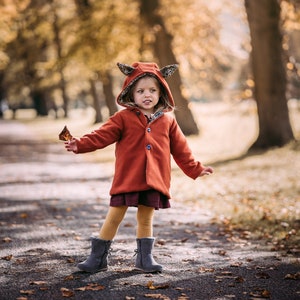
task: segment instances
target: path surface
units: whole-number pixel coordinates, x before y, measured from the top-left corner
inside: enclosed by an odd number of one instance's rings
[[[84,160],[83,156],[71,155],[63,150],[61,143],[49,143],[36,138],[24,124],[7,121],[0,121],[0,287],[0,299],[94,299],[189,299],[193,300],[224,299],[266,299],[287,300],[300,299],[299,274],[299,260],[291,255],[283,256],[276,252],[272,252],[259,243],[249,239],[244,231],[233,238],[226,230],[213,223],[209,212],[192,207],[184,208],[178,203],[174,203],[171,209],[156,212],[154,232],[157,237],[154,253],[157,261],[163,265],[165,270],[160,274],[144,274],[134,271],[135,227],[135,209],[130,208],[114,242],[108,271],[90,275],[76,270],[76,263],[84,259],[89,252],[89,236],[96,233],[106,213],[108,200],[108,193],[113,172],[112,163],[95,163]]]

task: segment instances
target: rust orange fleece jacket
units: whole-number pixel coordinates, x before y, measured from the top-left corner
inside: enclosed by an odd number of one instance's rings
[[[160,112],[155,114],[154,120],[148,123],[146,118],[138,108],[127,108],[116,113],[104,124],[98,129],[88,134],[77,140],[78,153],[84,153],[103,148],[113,143],[116,143],[115,152],[116,159],[115,164],[115,172],[110,193],[111,195],[115,194],[140,191],[150,189],[155,189],[170,198],[171,164],[171,155],[185,174],[194,179],[196,179],[204,168],[201,163],[195,160],[185,138],[174,117],[169,113]]]

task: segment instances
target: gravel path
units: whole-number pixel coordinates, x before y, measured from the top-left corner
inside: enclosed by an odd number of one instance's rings
[[[15,299],[126,299],[181,299],[201,300],[214,299],[266,299],[287,300],[300,299],[299,274],[300,259],[292,255],[271,251],[261,242],[252,240],[247,236],[247,232],[237,232],[233,235],[226,227],[221,227],[213,222],[211,213],[195,207],[185,208],[179,203],[174,203],[171,209],[156,212],[154,232],[157,238],[154,253],[156,260],[164,266],[164,271],[160,274],[143,274],[133,270],[135,242],[135,208],[129,209],[113,245],[110,257],[109,271],[90,275],[80,272],[76,268],[76,263],[84,259],[89,252],[89,237],[97,231],[106,213],[108,200],[108,192],[113,172],[112,163],[95,163],[85,160],[83,156],[72,155],[62,150],[62,143],[49,143],[37,139],[25,125],[11,121],[0,121],[0,258],[0,299],[6,300]]]

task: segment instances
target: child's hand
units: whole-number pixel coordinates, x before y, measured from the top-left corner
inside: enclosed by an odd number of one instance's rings
[[[207,175],[209,175],[213,173],[213,168],[211,167],[205,167],[202,171],[199,176],[200,177]]]
[[[73,138],[69,141],[65,142],[65,148],[68,150],[66,151],[70,151],[77,152],[78,150],[77,146],[76,139]]]

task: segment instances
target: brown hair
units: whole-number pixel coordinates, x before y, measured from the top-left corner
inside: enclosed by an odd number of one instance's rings
[[[129,106],[136,107],[136,105],[133,99],[133,91],[135,86],[139,79],[143,78],[148,77],[156,79],[157,82],[159,86],[160,91],[160,95],[159,100],[156,106],[155,107],[155,111],[157,111],[167,109],[173,110],[174,108],[169,101],[167,92],[166,91],[164,87],[156,77],[155,75],[148,73],[147,73],[142,76],[138,78],[128,86],[128,88],[127,92],[123,95],[122,99],[122,103],[127,105]]]

